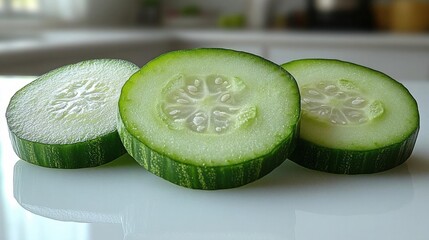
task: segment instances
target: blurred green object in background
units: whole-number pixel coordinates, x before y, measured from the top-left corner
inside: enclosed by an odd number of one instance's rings
[[[218,26],[222,28],[241,28],[245,27],[246,21],[245,17],[243,15],[239,14],[229,14],[227,15],[221,15],[218,20]]]
[[[181,10],[181,15],[186,16],[197,16],[201,14],[201,8],[196,5],[185,5]]]

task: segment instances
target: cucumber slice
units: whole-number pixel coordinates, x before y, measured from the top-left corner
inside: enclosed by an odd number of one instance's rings
[[[296,150],[291,158],[294,162],[306,167],[327,172],[350,174],[371,173],[383,171],[394,167],[406,161],[411,154],[418,135],[419,125],[419,113],[416,101],[404,86],[383,73],[355,64],[337,60],[319,59],[302,59],[283,64],[282,66],[296,78],[301,92],[302,116],[299,142]]]
[[[97,166],[113,160],[126,152],[122,145],[116,129],[116,121],[117,103],[121,88],[127,79],[140,68],[135,65],[124,60],[101,59],[97,60],[89,60],[59,68],[43,75],[18,91],[11,99],[6,112],[7,122],[13,147],[16,153],[21,159],[40,166],[55,168],[77,168]]]
[[[253,181],[265,175],[281,164],[294,148],[298,122],[300,115],[300,99],[298,87],[292,76],[279,66],[260,57],[247,53],[223,49],[193,49],[167,53],[151,61],[125,83],[119,101],[119,112],[118,131],[128,153],[136,159],[138,163],[151,172],[171,182],[185,187],[203,189],[216,189],[237,187]]]

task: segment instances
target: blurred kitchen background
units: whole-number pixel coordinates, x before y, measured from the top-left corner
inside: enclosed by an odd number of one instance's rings
[[[62,65],[94,58],[122,58],[133,62],[141,66],[151,59],[167,51],[186,48],[205,47],[221,47],[247,51],[260,55],[280,64],[294,59],[305,58],[332,58],[350,61],[378,69],[401,81],[412,80],[429,80],[429,0],[219,0],[215,1],[203,0],[0,0],[0,75],[39,75]]]

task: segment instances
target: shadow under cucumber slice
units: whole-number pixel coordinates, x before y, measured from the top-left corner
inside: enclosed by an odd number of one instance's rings
[[[294,148],[296,139],[300,114],[300,98],[298,88],[292,76],[279,66],[260,57],[247,53],[223,49],[192,49],[172,52],[162,55],[148,63],[125,83],[119,101],[118,131],[126,149],[141,165],[151,172],[171,182],[188,188],[207,189],[216,189],[237,187],[256,180],[265,175],[281,164]]]
[[[113,59],[98,59],[85,61],[69,65],[56,69],[41,76],[18,91],[11,99],[6,112],[6,116],[11,140],[15,152],[21,159],[37,165],[53,168],[80,168],[97,166],[112,161],[126,152],[116,130],[117,103],[121,88],[127,79],[140,68],[128,61]]]

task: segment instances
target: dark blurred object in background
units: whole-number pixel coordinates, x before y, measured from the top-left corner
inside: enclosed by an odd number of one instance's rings
[[[397,32],[422,32],[429,29],[429,1],[415,0],[394,0],[391,7],[390,12],[390,30]]]
[[[373,27],[373,18],[370,0],[307,0],[308,27],[311,29],[332,30],[371,30]]]
[[[159,0],[140,0],[139,8],[140,8],[138,12],[137,19],[138,24],[145,26],[156,26],[160,25],[162,16],[161,1]]]
[[[316,30],[323,32],[336,31],[350,31],[418,33],[429,33],[429,0],[233,0],[136,0],[0,0],[0,31],[27,31],[37,29],[95,27],[121,27],[130,28],[140,26],[158,28],[204,29],[208,30],[217,28],[263,30],[273,29],[280,30],[289,29],[301,31]]]
[[[286,20],[288,28],[293,29],[301,29],[308,28],[309,24],[309,18],[307,12],[303,11],[293,11],[288,15]]]
[[[375,1],[373,5],[373,9],[375,21],[375,24],[378,30],[398,32],[407,33],[412,33],[423,32],[429,30],[429,1],[425,0],[392,0],[390,1],[385,0],[381,1]]]

